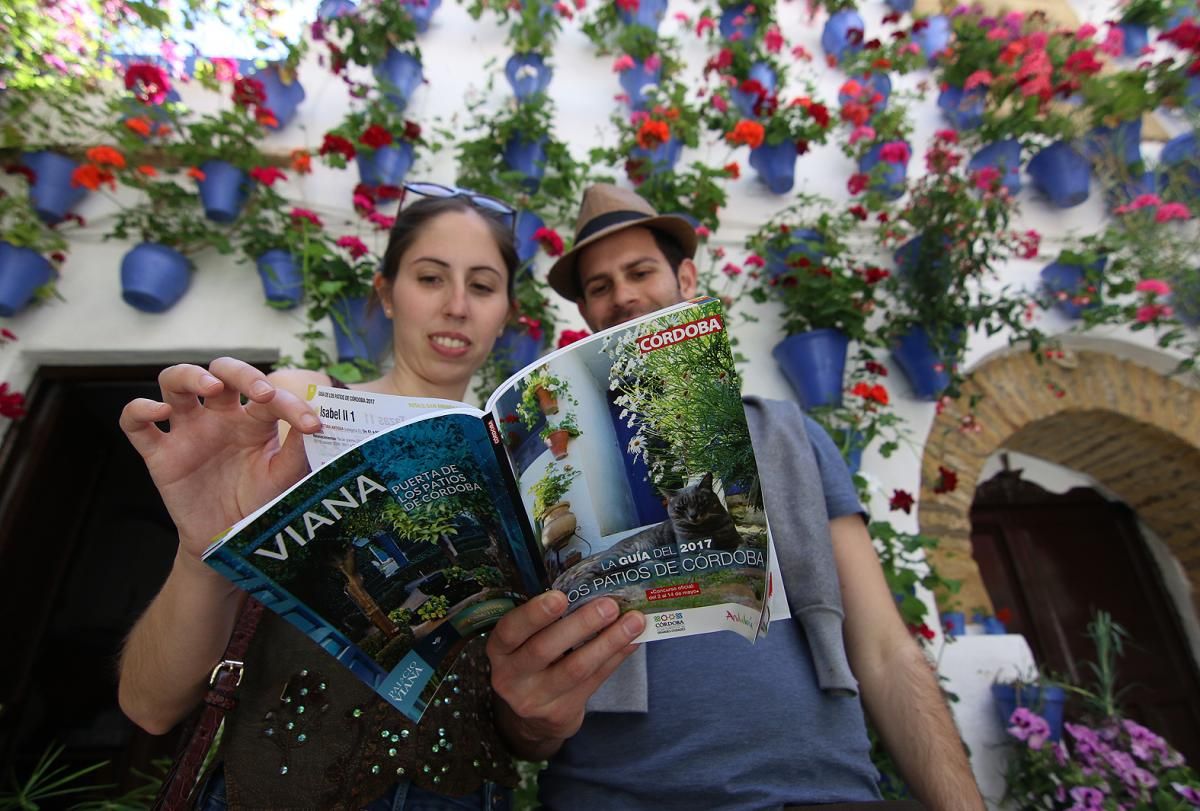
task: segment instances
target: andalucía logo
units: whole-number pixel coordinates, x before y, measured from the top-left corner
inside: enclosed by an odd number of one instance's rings
[[[750,617],[742,615],[741,612],[735,612],[728,610],[726,612],[726,619],[730,621],[736,622],[744,625],[748,627],[752,627],[752,621]]]
[[[640,350],[644,354],[695,338],[720,331],[724,327],[720,315],[712,315],[680,325],[668,328],[640,337],[637,341]]]

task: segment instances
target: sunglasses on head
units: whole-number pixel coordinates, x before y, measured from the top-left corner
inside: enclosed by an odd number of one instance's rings
[[[428,182],[403,183],[404,192],[411,192],[422,196],[434,198],[464,198],[472,205],[478,209],[496,216],[503,224],[511,230],[515,227],[516,210],[508,204],[496,198],[469,190]]]

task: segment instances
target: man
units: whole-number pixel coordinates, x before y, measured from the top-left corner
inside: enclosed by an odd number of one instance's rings
[[[811,626],[790,618],[772,623],[770,635],[749,646],[732,634],[709,634],[631,646],[646,620],[637,612],[620,617],[615,603],[603,598],[560,620],[568,601],[562,593],[549,591],[508,614],[493,631],[488,644],[501,729],[522,757],[551,760],[540,781],[543,802],[551,808],[767,808],[830,804],[842,808],[880,808],[863,716],[864,706],[917,798],[931,811],[960,811],[984,808],[961,742],[927,660],[902,624],[870,538],[848,473],[830,439],[810,419],[796,419],[807,429],[829,518],[825,544],[830,544],[846,621],[834,644],[843,646],[863,701],[825,689]],[[550,286],[575,303],[592,330],[606,328],[694,296],[697,286],[694,231],[684,218],[658,215],[639,195],[612,186],[596,185],[584,194],[573,248],[549,271]],[[623,663],[644,646],[646,706],[618,706],[616,713],[588,705],[598,692],[629,680]],[[770,512],[776,548],[797,543],[795,530]],[[755,443],[760,460],[772,450]]]

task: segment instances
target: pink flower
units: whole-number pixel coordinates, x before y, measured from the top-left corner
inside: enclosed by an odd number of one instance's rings
[[[1077,40],[1086,40],[1092,38],[1098,30],[1096,26],[1090,23],[1086,23],[1077,30],[1075,36]]]
[[[1008,33],[1004,28],[997,27],[988,31],[985,38],[992,41],[1004,40],[1008,40]]]
[[[1110,24],[1104,41],[1099,47],[1100,51],[1112,57],[1120,57],[1124,51],[1124,31],[1118,26],[1114,24]]]
[[[393,216],[388,216],[373,210],[366,218],[370,222],[381,230],[386,230],[392,227],[396,218]]]
[[[712,106],[722,113],[728,112],[728,104],[724,97],[718,93],[714,93],[711,98],[711,102]]]
[[[691,27],[691,19],[685,12],[677,11],[671,16],[682,25],[689,28]]]
[[[1165,203],[1160,206],[1155,215],[1156,222],[1163,223],[1175,220],[1188,220],[1191,216],[1190,211],[1184,204],[1178,203]]]
[[[973,174],[973,182],[976,188],[984,191],[988,191],[992,190],[1002,177],[1001,171],[997,168],[993,166],[983,166]]]
[[[1158,206],[1162,204],[1161,199],[1155,194],[1141,194],[1132,200],[1130,203],[1119,206],[1113,211],[1118,214],[1123,214],[1143,208],[1151,206]]]
[[[695,229],[696,234],[699,239],[707,239],[711,234],[710,229],[703,225],[698,225]]]
[[[214,57],[209,60],[213,66],[215,77],[218,82],[234,82],[238,77],[237,61],[227,57]]]
[[[974,72],[968,76],[964,83],[963,87],[964,91],[969,91],[980,86],[987,86],[994,82],[994,77],[991,72],[985,69],[981,69]]]
[[[307,222],[319,228],[324,226],[317,214],[307,209],[296,207],[289,213],[292,220],[298,223],[303,222]]]
[[[732,263],[726,263],[722,270],[725,275],[730,278],[734,278],[742,274],[743,272],[742,268]]]
[[[852,146],[861,140],[873,141],[876,137],[877,133],[871,126],[863,124],[857,127],[853,130],[849,138],[849,142]]]
[[[1155,279],[1147,279],[1139,281],[1134,288],[1138,292],[1164,296],[1170,295],[1171,290],[1170,286],[1166,281]]]
[[[357,259],[367,254],[369,250],[366,244],[356,236],[347,235],[341,237],[336,241],[336,245],[347,250],[350,254],[352,258]]]
[[[909,161],[911,154],[910,149],[907,143],[902,141],[894,141],[883,145],[879,152],[881,160],[894,164],[904,164]]]
[[[706,32],[710,31],[716,27],[716,21],[714,18],[705,16],[699,19],[696,25],[696,32],[697,36],[703,36]]]
[[[614,61],[612,68],[614,72],[623,72],[631,69],[635,67],[635,63],[632,57],[627,54],[623,54]]]
[[[559,349],[591,335],[587,330],[563,330],[560,337],[557,345]]]
[[[660,68],[662,63],[659,55],[656,52],[645,59],[643,65],[645,70],[651,72],[656,71]]]
[[[1136,312],[1136,321],[1143,323],[1147,323],[1155,321],[1161,318],[1170,317],[1173,312],[1171,306],[1156,304],[1148,304],[1139,307]]]
[[[777,25],[772,25],[764,35],[764,44],[769,53],[777,53],[781,51],[784,43],[784,39]]]
[[[744,263],[746,267],[755,268],[761,268],[765,266],[765,260],[760,256],[756,254],[751,254],[745,261]]]

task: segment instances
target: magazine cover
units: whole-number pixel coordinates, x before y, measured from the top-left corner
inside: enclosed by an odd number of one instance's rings
[[[417,721],[468,637],[492,625],[517,602],[541,591],[544,577],[526,521],[509,492],[509,478],[478,410],[446,411],[399,425],[330,461],[318,475],[305,479],[265,509],[238,525],[206,552],[206,561],[244,590],[292,623],[412,720]]]

